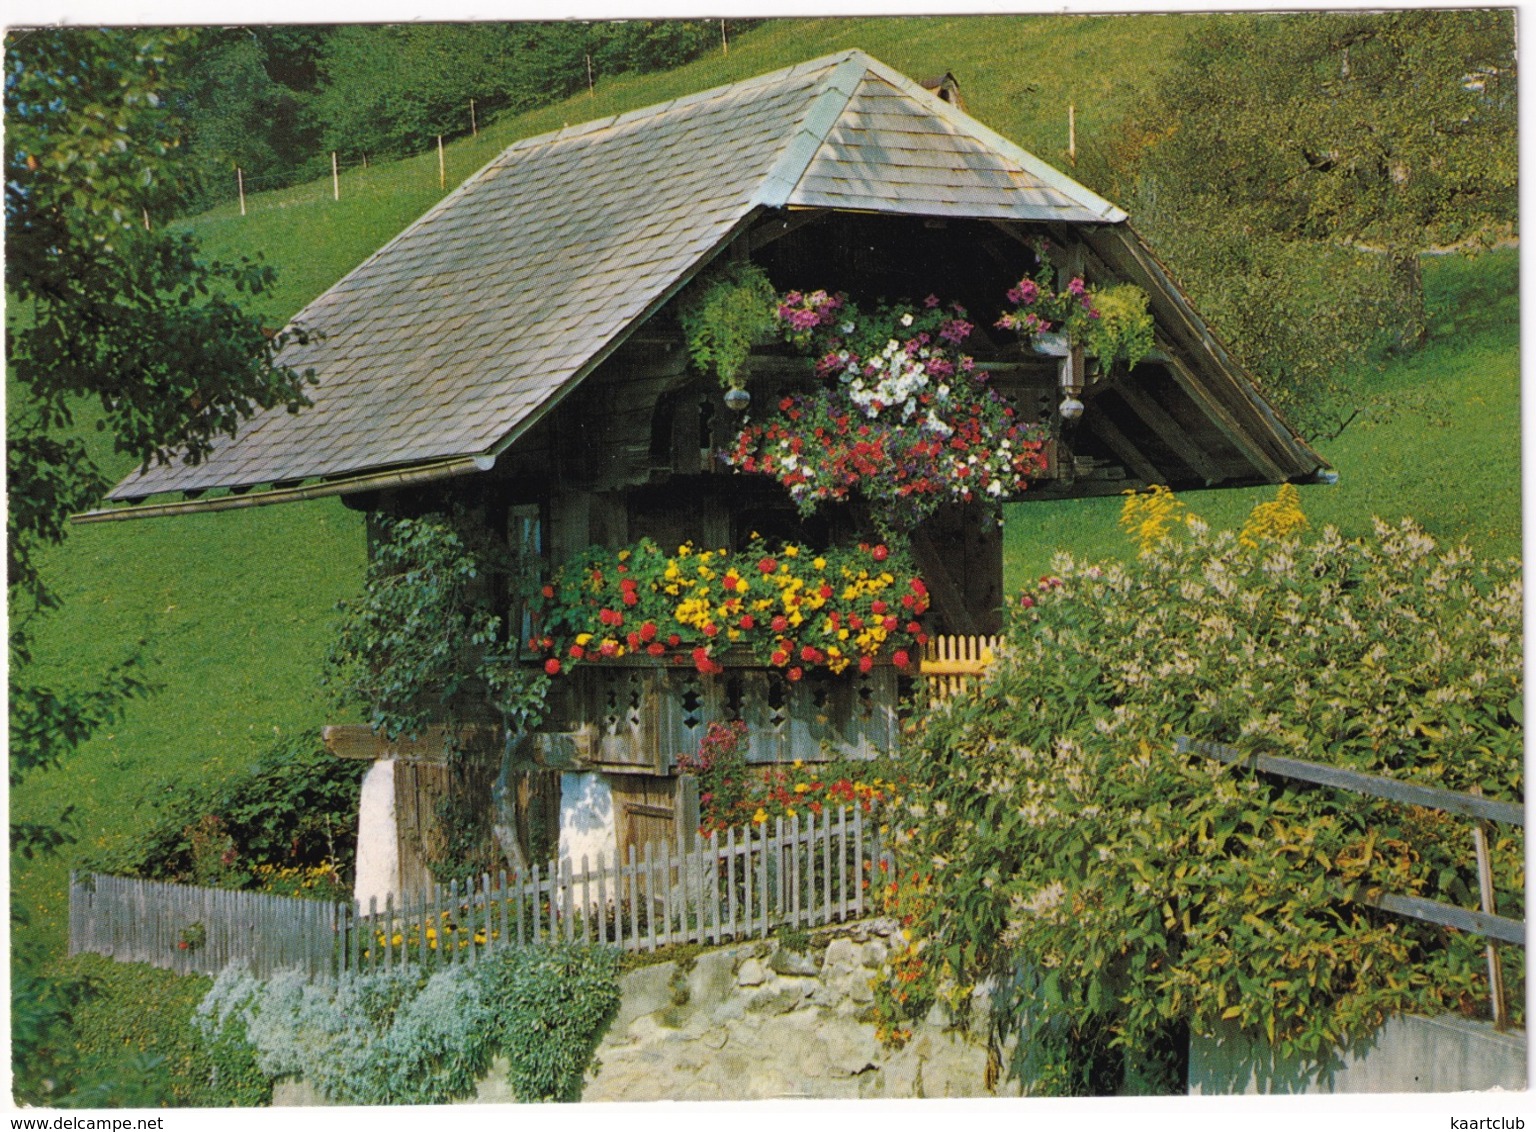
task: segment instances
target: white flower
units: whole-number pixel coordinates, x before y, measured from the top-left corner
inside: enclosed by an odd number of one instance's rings
[[[907,327],[911,326],[913,322],[913,317],[910,313],[902,315],[900,322],[902,326]]]

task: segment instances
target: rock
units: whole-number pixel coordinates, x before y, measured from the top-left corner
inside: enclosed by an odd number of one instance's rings
[[[738,949],[730,948],[702,954],[696,958],[693,968],[686,975],[690,1004],[701,1010],[712,1010],[729,999],[734,994],[737,984],[734,966],[739,954]]]
[[[861,962],[864,967],[872,969],[878,969],[886,959],[888,952],[886,946],[881,942],[873,940],[864,943],[861,953]]]
[[[746,987],[756,987],[762,985],[771,975],[757,958],[748,958],[741,964],[736,976],[736,981],[739,986]]]
[[[618,1013],[610,1027],[610,1033],[624,1034],[635,1019],[673,1005],[672,979],[676,973],[676,963],[668,962],[635,969],[620,978],[621,1001]]]
[[[842,970],[851,970],[861,966],[861,948],[848,938],[838,938],[830,942],[825,953],[823,964],[824,974]]]
[[[830,1076],[852,1077],[878,1067],[883,1058],[883,1052],[875,1038],[873,1028],[847,1019],[839,1019],[825,1022],[818,1034],[826,1048],[825,1056]]]
[[[710,1049],[718,1051],[724,1047],[729,1040],[729,1031],[723,1027],[717,1026],[705,1031],[698,1040]]]
[[[769,968],[780,975],[801,976],[817,976],[821,967],[812,956],[803,952],[790,951],[781,947],[773,953],[769,960]]]
[[[786,1013],[798,1007],[813,992],[814,984],[810,979],[782,978],[770,985],[763,987],[750,997],[747,1010],[762,1014],[777,1015]]]

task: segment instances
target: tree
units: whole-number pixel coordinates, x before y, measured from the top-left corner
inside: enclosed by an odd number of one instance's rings
[[[1214,21],[1195,34],[1126,136],[1134,140],[1110,156],[1118,195],[1240,353],[1267,377],[1291,389],[1323,380],[1349,359],[1353,347],[1387,329],[1399,345],[1418,343],[1426,327],[1419,255],[1433,245],[1491,241],[1512,229],[1517,213],[1516,65],[1511,11],[1412,11],[1243,16]],[[1299,339],[1285,346],[1289,326]]]
[[[97,500],[108,483],[75,428],[79,417],[93,417],[118,452],[144,467],[179,456],[194,463],[259,408],[302,407],[304,378],[272,363],[281,335],[271,340],[238,301],[267,287],[271,271],[248,260],[229,265],[203,262],[191,237],[152,226],[171,216],[190,188],[181,175],[182,122],[175,104],[198,33],[147,29],[96,31],[48,29],[12,33],[6,41],[6,280],[12,302],[8,312],[7,472],[9,481],[8,570],[12,783],[57,760],[117,713],[124,698],[146,690],[132,658],[88,692],[63,692],[37,686],[28,675],[30,621],[57,602],[38,565],[39,549],[63,541],[70,515]],[[12,826],[13,848],[27,853],[58,844],[59,829]]]

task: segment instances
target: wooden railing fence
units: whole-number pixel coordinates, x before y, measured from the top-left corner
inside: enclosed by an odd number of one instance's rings
[[[232,962],[243,962],[259,975],[298,965],[314,976],[418,962],[433,964],[477,963],[484,953],[504,946],[576,942],[646,951],[677,943],[715,943],[767,936],[780,926],[807,928],[864,917],[884,854],[877,829],[857,807],[711,834],[685,849],[683,841],[648,843],[638,859],[632,846],[625,861],[599,854],[596,861],[553,861],[522,876],[485,875],[361,907],[104,876],[72,875],[70,891],[70,952],[89,951],[187,972],[216,972]],[[189,932],[198,944],[182,948]]]
[[[1365,891],[1363,887],[1352,888],[1340,895],[1392,914],[1484,936],[1489,971],[1491,1010],[1496,1029],[1507,1026],[1507,1008],[1497,941],[1526,947],[1525,922],[1496,914],[1487,832],[1489,821],[1524,827],[1525,807],[1470,794],[1429,787],[1304,760],[1245,752],[1234,747],[1180,736],[1176,740],[1176,752],[1197,754],[1278,777],[1335,788],[1388,801],[1454,813],[1472,819],[1471,833],[1478,875],[1481,909],[1476,911],[1413,896]]]

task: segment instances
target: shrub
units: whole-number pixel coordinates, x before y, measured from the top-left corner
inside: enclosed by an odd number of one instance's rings
[[[180,976],[148,965],[119,963],[94,955],[78,955],[61,964],[60,977],[85,979],[90,989],[73,1011],[71,1021],[78,1061],[72,1072],[73,1093],[47,1102],[68,1107],[216,1107],[264,1105],[270,1102],[270,1079],[260,1071],[248,1047],[231,1041],[202,1042],[193,1024],[194,1012],[210,990],[210,980],[201,976]]]
[[[495,1042],[510,1061],[509,1083],[518,1101],[579,1101],[584,1075],[597,1045],[619,1005],[618,973],[619,955],[617,949],[566,947],[501,950],[476,968],[491,1017],[495,1020]]]
[[[510,1058],[512,1087],[519,1100],[577,1100],[591,1055],[618,1003],[616,951],[569,947],[502,950],[473,967],[455,966],[431,973],[418,965],[345,975],[334,984],[312,983],[299,971],[283,972],[264,982],[235,967],[225,971],[208,991],[197,1011],[196,1026],[206,1050],[243,1046],[252,1065],[268,1078],[303,1076],[328,1100],[346,1104],[438,1104],[470,1096],[498,1050]]]
[[[94,863],[105,871],[155,879],[238,888],[255,888],[328,898],[347,887],[339,878],[352,872],[356,849],[357,809],[364,763],[332,757],[313,731],[274,742],[253,766],[212,787],[189,791],[179,783],[170,802],[131,847]],[[148,799],[167,792],[167,785],[156,785],[146,794]]]
[[[1080,564],[1066,557],[1019,606],[1006,653],[977,696],[933,715],[917,741],[903,860],[932,871],[936,897],[917,931],[930,958],[970,977],[999,974],[1015,988],[1006,1026],[1025,1031],[1018,1068],[1043,1092],[1180,1087],[1169,1052],[1227,1019],[1290,1054],[1319,1055],[1398,1011],[1472,1010],[1487,998],[1481,939],[1378,913],[1342,896],[1354,884],[1472,907],[1477,901],[1464,823],[1441,814],[1284,782],[1172,752],[1178,733],[1514,801],[1522,800],[1520,576],[1517,562],[1476,563],[1464,549],[1444,550],[1408,520],[1351,544],[1333,532],[1276,538],[1275,514],[1245,527],[1250,546],[1190,522],[1187,535],[1155,539],[1133,566]],[[1500,914],[1523,915],[1523,843],[1518,831],[1499,830],[1494,849]],[[1521,1001],[1521,954],[1506,948],[1512,1001]]]

